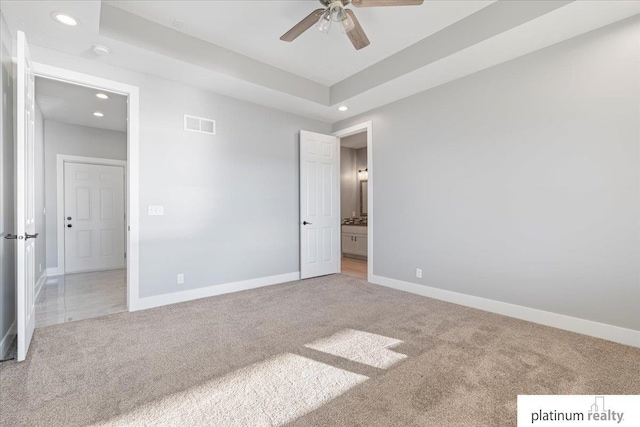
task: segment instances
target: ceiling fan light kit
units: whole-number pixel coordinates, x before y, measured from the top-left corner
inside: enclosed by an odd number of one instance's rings
[[[356,50],[360,50],[370,44],[369,40],[352,10],[345,8],[350,4],[356,7],[404,6],[417,6],[423,4],[424,0],[319,0],[325,9],[317,9],[310,14],[298,23],[280,38],[283,41],[290,42],[294,40],[308,29],[315,25],[318,30],[323,33],[329,33],[332,22],[338,22],[344,32],[349,38]]]
[[[328,33],[330,29],[332,21],[331,18],[331,9],[327,8],[318,21],[317,25],[316,25],[319,31],[323,33]]]

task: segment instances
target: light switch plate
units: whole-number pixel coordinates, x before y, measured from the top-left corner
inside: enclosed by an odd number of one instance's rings
[[[162,206],[153,206],[149,205],[148,208],[148,215],[151,216],[160,216],[164,215],[164,207]]]

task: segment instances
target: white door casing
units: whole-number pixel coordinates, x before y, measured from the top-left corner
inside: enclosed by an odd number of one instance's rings
[[[368,220],[367,233],[367,237],[366,241],[358,239],[359,246],[362,250],[366,245],[367,265],[367,280],[373,280],[374,274],[374,241],[373,237],[374,221],[373,195],[374,183],[374,163],[373,154],[374,150],[373,137],[373,121],[369,121],[345,128],[333,133],[333,135],[339,138],[344,138],[361,132],[366,131],[367,143],[367,166],[368,170],[367,191],[367,216]]]
[[[64,218],[58,219],[64,221],[65,273],[70,273],[125,268],[125,216],[124,167],[118,166],[64,162]]]
[[[301,279],[331,274],[339,272],[340,237],[339,194],[339,162],[338,153],[339,141],[337,137],[305,131],[300,131],[300,201]]]
[[[15,156],[16,192],[16,224],[17,228],[16,265],[16,281],[17,305],[16,312],[17,334],[17,361],[25,360],[35,327],[35,237],[35,217],[34,141],[35,135],[35,108],[34,75],[26,38],[24,32],[18,31],[17,38],[16,119],[16,152]]]
[[[139,283],[139,254],[140,250],[139,209],[140,203],[139,174],[140,140],[140,100],[139,88],[132,85],[70,70],[53,66],[48,64],[35,62],[34,67],[36,76],[66,81],[72,83],[127,95],[127,169],[127,189],[126,194],[127,218],[127,268],[127,304],[129,311],[140,310]],[[56,218],[62,218],[64,214],[59,212],[63,204],[58,198]],[[63,188],[62,179],[62,174],[57,172],[57,188]],[[64,257],[64,252],[58,249],[58,261]],[[59,264],[55,269],[57,274],[61,274],[61,268]],[[63,222],[57,221],[57,227],[63,226]],[[60,163],[58,162],[57,171],[61,171]],[[56,235],[61,236],[64,232],[59,231]]]

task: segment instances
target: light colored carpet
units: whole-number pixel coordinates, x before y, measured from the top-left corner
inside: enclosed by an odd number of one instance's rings
[[[95,427],[145,426],[158,425],[174,426],[178,425],[207,427],[212,426],[272,426],[283,425],[306,413],[318,408],[358,384],[367,380],[366,376],[353,373],[294,354],[284,354],[233,372],[218,379],[213,380],[138,407],[132,411],[102,423],[96,424]]]
[[[347,276],[335,275],[189,302],[135,313],[124,313],[37,329],[27,362],[0,364],[0,424],[10,426],[121,426],[125,425],[306,426],[488,426],[515,425],[517,394],[640,394],[640,349],[634,348],[376,286]]]

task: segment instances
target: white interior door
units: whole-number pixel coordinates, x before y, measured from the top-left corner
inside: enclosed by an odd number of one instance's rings
[[[29,346],[35,327],[35,242],[35,202],[34,154],[35,115],[34,75],[25,34],[19,30],[17,36],[16,123],[16,211],[17,237],[16,255],[17,301],[16,317],[17,329],[17,361],[25,360]]]
[[[300,132],[300,197],[301,279],[330,274],[339,273],[339,235],[340,227],[339,204],[339,164],[338,153],[339,141],[337,137],[305,131]]]
[[[124,185],[124,168],[120,166],[113,166],[64,162],[64,196],[65,250],[65,273],[70,273],[125,268],[125,208]]]

